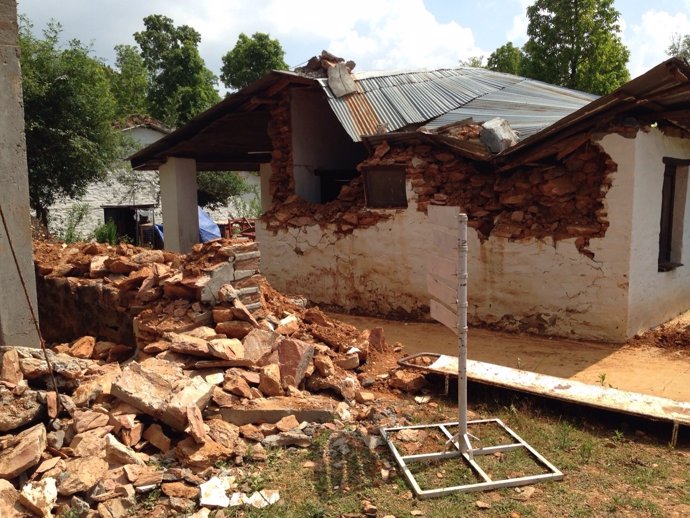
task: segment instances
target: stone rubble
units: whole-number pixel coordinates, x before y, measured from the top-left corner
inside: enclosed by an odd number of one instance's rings
[[[76,516],[113,518],[132,515],[140,499],[154,491],[160,492],[161,517],[173,513],[206,515],[205,511],[239,505],[260,508],[278,503],[280,495],[274,490],[250,491],[234,482],[247,462],[266,462],[269,448],[308,448],[319,429],[342,430],[346,423],[364,423],[372,416],[389,419],[376,411],[378,390],[389,390],[389,375],[367,376],[362,371],[372,355],[390,350],[380,329],[364,332],[328,317],[317,308],[306,308],[272,289],[262,278],[256,278],[256,304],[242,298],[243,286],[230,283],[216,285],[211,295],[213,303],[175,299],[140,305],[136,289],[147,286],[147,279],[159,286],[167,275],[176,276],[178,271],[191,273],[170,283],[176,294],[204,291],[200,278],[213,276],[209,269],[223,263],[218,256],[234,257],[236,271],[250,270],[256,257],[251,250],[242,252],[221,242],[202,247],[191,261],[163,252],[119,246],[115,251],[93,244],[51,249],[45,243],[37,268],[68,282],[87,281],[83,290],[92,289],[91,281],[111,277],[111,282],[135,291],[132,296],[121,294],[119,303],[127,310],[139,308],[133,325],[145,323],[146,332],[137,331],[136,345],[117,344],[89,334],[52,346],[47,352],[58,385],[59,397],[49,389],[48,367],[40,349],[0,346],[0,430],[8,433],[0,438],[0,516],[59,516],[72,509]],[[390,389],[416,391],[423,386],[417,374],[395,369],[390,377]],[[360,424],[359,440],[380,447],[379,433]],[[174,309],[170,320],[166,308],[163,319],[152,304]],[[204,318],[191,319],[188,311],[193,304]],[[83,277],[64,277],[67,265]],[[170,325],[179,316],[184,325]]]
[[[370,354],[389,350],[380,328],[362,333],[352,326],[331,319],[317,308],[306,308],[275,291],[255,273],[259,256],[247,243],[229,244],[222,241],[201,246],[186,258],[159,251],[91,244],[66,246],[42,244],[36,269],[46,278],[79,288],[85,298],[104,297],[113,303],[107,311],[128,314],[133,311],[134,343],[120,343],[92,334],[54,345],[46,352],[57,379],[60,406],[48,378],[48,367],[40,349],[0,346],[0,431],[9,433],[0,437],[0,516],[59,516],[72,508],[76,516],[113,518],[131,515],[139,498],[159,489],[166,512],[206,514],[205,510],[241,505],[260,508],[275,504],[281,497],[276,490],[249,491],[236,485],[228,469],[240,469],[248,462],[265,462],[270,448],[308,448],[319,428],[341,429],[343,420],[354,422],[372,415],[377,399],[372,380],[360,373]],[[247,291],[247,284],[226,282],[230,270],[255,284],[256,291]],[[368,380],[365,391],[359,379]],[[380,377],[379,389],[388,383]]]

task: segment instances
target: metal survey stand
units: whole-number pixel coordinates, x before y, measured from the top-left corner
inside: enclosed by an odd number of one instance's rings
[[[379,431],[388,445],[399,467],[417,497],[422,499],[442,496],[456,492],[480,491],[525,485],[550,480],[561,480],[564,474],[499,419],[467,420],[467,270],[467,215],[459,213],[458,207],[429,206],[429,218],[434,227],[434,237],[435,253],[440,254],[438,261],[430,260],[428,284],[432,299],[430,304],[432,317],[455,330],[458,336],[458,422],[452,422],[383,428]],[[445,487],[422,487],[411,468],[416,463],[430,462],[458,458],[472,473],[477,481]],[[524,476],[493,478],[482,466],[482,457],[513,452],[523,449],[542,472]],[[419,430],[439,434],[445,440],[442,450],[418,454],[402,455],[395,443],[395,434],[403,430]],[[501,444],[482,445],[482,432],[469,433],[469,428],[480,430],[490,427],[498,428],[499,435],[508,440]],[[458,239],[453,246],[452,239]],[[451,289],[454,282],[457,289]]]

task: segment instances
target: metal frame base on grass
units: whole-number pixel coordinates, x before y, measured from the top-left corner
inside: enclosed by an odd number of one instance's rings
[[[418,498],[423,499],[443,496],[455,492],[466,492],[490,490],[509,487],[513,487],[551,480],[559,480],[563,479],[563,473],[554,466],[499,419],[469,420],[466,425],[484,425],[493,423],[501,427],[504,432],[513,439],[511,443],[468,449],[466,453],[462,453],[459,440],[469,441],[467,434],[463,439],[453,435],[449,428],[458,427],[459,422],[452,422],[432,424],[385,428],[381,428],[381,435],[388,445],[405,477]],[[462,457],[465,462],[482,481],[463,485],[430,489],[423,489],[415,478],[409,467],[410,463],[455,458]],[[547,472],[542,474],[494,480],[488,475],[476,461],[474,457],[516,450],[522,448],[526,449],[536,464],[542,466]],[[391,434],[404,429],[428,429],[437,428],[447,439],[445,451],[413,455],[401,455],[392,440]]]

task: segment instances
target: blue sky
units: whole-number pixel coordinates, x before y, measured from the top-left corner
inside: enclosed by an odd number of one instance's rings
[[[297,66],[324,49],[357,63],[357,70],[432,68],[457,65],[459,60],[481,55],[486,56],[508,40],[519,46],[525,41],[527,24],[525,10],[531,0],[351,0],[335,2],[330,0],[65,0],[57,2],[42,0],[18,0],[18,10],[32,20],[36,31],[40,31],[51,18],[61,22],[65,39],[76,38],[93,45],[94,54],[112,64],[114,45],[134,42],[132,34],[143,28],[142,17],[152,13],[166,14],[178,24],[189,24],[202,34],[200,52],[213,73],[219,74],[222,55],[233,47],[240,33],[267,32],[282,43],[289,66]],[[622,38],[631,51],[629,68],[634,78],[666,58],[665,52],[673,33],[690,34],[690,0],[658,0],[649,3],[636,0],[617,0],[614,5],[621,13]]]

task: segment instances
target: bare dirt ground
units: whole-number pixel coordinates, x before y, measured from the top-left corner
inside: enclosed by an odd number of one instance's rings
[[[469,358],[475,360],[571,379],[592,384],[603,384],[624,390],[659,396],[681,401],[690,401],[690,333],[686,328],[690,319],[690,313],[624,344],[581,341],[504,332],[470,327],[468,342]],[[400,342],[404,353],[429,352],[456,355],[458,345],[456,336],[441,324],[397,321],[333,313],[333,317],[361,328],[383,327],[388,343]]]

